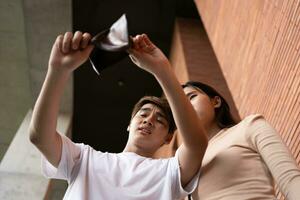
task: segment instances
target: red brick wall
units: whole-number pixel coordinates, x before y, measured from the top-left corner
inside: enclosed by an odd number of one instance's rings
[[[210,85],[217,89],[227,101],[236,119],[239,120],[240,118],[223,75],[221,71],[215,55],[200,20],[182,19],[184,18],[176,20],[171,50],[169,57],[176,74],[181,84],[189,80],[201,81]],[[175,132],[175,136],[169,145],[165,145],[156,152],[155,157],[169,157],[173,155],[178,146],[181,142],[179,135]]]
[[[177,76],[181,83],[183,83],[189,80],[200,81],[208,84],[217,89],[228,102],[231,108],[236,119],[239,119],[239,115],[236,108],[232,98],[225,79],[223,75],[206,33],[204,30],[200,20],[197,20],[180,18],[176,20],[172,44],[170,56],[170,60]]]
[[[242,118],[252,113],[262,113],[273,126],[277,129],[295,157],[298,164],[300,163],[300,50],[300,1],[282,0],[267,1],[259,0],[243,1],[229,0],[223,1],[195,0],[197,7],[210,40],[235,103]],[[283,199],[282,195],[279,192],[277,197]]]

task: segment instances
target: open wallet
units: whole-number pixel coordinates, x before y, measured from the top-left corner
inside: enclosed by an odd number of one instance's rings
[[[91,42],[95,47],[91,54],[89,58],[93,68],[99,76],[102,70],[120,61],[128,55],[127,50],[132,46],[132,41],[129,35],[128,26],[128,21],[125,14],[123,14],[110,28],[103,31],[99,33],[92,38]]]

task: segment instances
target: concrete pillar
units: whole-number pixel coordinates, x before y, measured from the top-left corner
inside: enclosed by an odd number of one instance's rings
[[[25,117],[21,125],[9,147],[0,165],[0,199],[10,200],[25,199],[29,199],[33,200],[37,199],[43,199],[46,195],[51,196],[58,195],[60,194],[55,194],[55,191],[48,191],[49,180],[44,177],[41,172],[41,155],[39,151],[30,143],[29,138],[29,124],[31,119],[32,111],[30,110]],[[60,114],[58,121],[58,132],[63,133],[67,133],[70,128],[71,122],[71,116],[64,114]],[[65,187],[64,183],[61,187]]]
[[[25,37],[23,12],[22,7],[22,2],[19,0],[13,0],[11,1],[0,1],[0,80],[0,146],[0,160],[1,160],[27,112],[31,104],[31,98],[27,52]]]
[[[1,108],[0,117],[0,160],[5,153],[5,155],[0,165],[0,199],[61,199],[66,186],[66,182],[49,181],[41,175],[40,164],[40,154],[34,146],[29,143],[28,127],[31,116],[31,111],[28,112],[34,104],[39,93],[46,74],[48,60],[52,45],[55,40],[57,35],[68,31],[72,31],[72,8],[70,0],[66,1],[54,0],[39,1],[29,0],[24,1],[18,0],[0,1],[0,20],[1,24],[0,31],[0,104]],[[72,113],[72,77],[68,84],[63,97],[61,106],[59,124],[60,133],[65,134],[71,125]]]

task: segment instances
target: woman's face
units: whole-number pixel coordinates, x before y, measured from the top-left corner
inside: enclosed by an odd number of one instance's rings
[[[200,89],[189,86],[184,88],[184,91],[186,95],[190,101],[192,105],[197,113],[198,117],[202,120],[203,124],[205,127],[209,127],[211,123],[213,123],[215,120],[215,113],[216,99],[212,98],[212,99],[205,93]]]

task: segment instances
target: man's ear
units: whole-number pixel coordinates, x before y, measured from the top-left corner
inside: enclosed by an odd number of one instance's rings
[[[221,107],[222,101],[220,97],[219,96],[215,96],[213,99],[213,104],[214,108],[218,108]]]
[[[128,133],[130,130],[130,123],[127,128]]]
[[[172,139],[174,134],[170,133],[168,133],[165,139],[165,143],[163,144],[169,144],[170,143]]]

